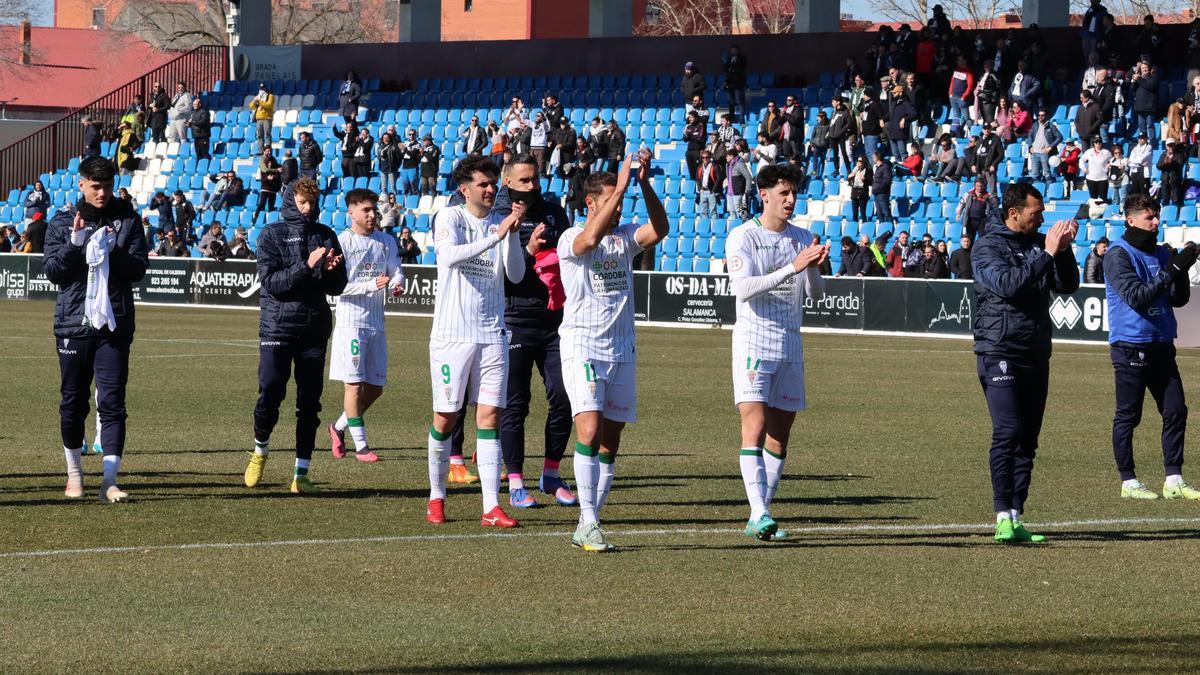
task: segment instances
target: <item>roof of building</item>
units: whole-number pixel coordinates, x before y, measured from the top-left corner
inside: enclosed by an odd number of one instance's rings
[[[31,33],[30,65],[19,65],[20,41],[20,26],[2,25],[0,31],[0,100],[7,101],[10,108],[60,109],[77,109],[176,57],[175,53],[159,51],[133,35],[110,31],[33,27]]]

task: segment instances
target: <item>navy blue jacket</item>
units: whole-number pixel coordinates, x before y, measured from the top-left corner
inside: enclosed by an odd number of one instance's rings
[[[571,227],[566,214],[555,195],[546,195],[537,205],[529,207],[518,231],[526,265],[526,273],[520,283],[513,283],[505,279],[505,319],[507,325],[514,327],[543,328],[555,333],[562,319],[562,310],[548,310],[549,290],[534,271],[535,259],[525,250],[534,229],[541,223],[546,223],[546,247],[556,249],[560,235]],[[511,213],[511,199],[507,186],[500,188],[493,207],[493,212],[506,217]],[[452,206],[465,202],[460,192],[455,191],[447,205]]]
[[[43,258],[43,269],[48,279],[59,287],[54,320],[54,335],[63,338],[79,338],[109,333],[107,326],[98,330],[85,323],[84,312],[88,271],[84,247],[73,245],[70,239],[78,206],[59,211],[48,225]],[[148,264],[147,244],[139,215],[129,202],[113,198],[96,221],[86,221],[88,238],[99,227],[113,227],[116,234],[116,245],[109,255],[109,295],[117,325],[114,334],[132,338],[135,328],[135,319],[133,286],[145,276]]]
[[[342,251],[334,231],[327,226],[303,217],[296,206],[292,185],[284,190],[280,214],[283,220],[268,224],[258,239],[257,270],[261,285],[260,300],[260,337],[288,339],[305,338],[327,340],[332,332],[332,316],[327,296],[341,295],[347,283],[347,274],[344,263],[331,271],[324,271],[322,265],[309,269],[307,262],[310,253],[318,247],[330,249],[330,255],[341,255]]]
[[[992,212],[982,235],[971,252],[977,307],[973,328],[975,353],[1026,359],[1047,359],[1051,353],[1052,326],[1050,316],[1051,292],[1072,293],[1078,289],[1080,281],[1078,266],[1069,248],[1052,257],[1044,251],[1045,237],[1042,233],[1023,234],[1010,230],[1001,222],[999,212]]]

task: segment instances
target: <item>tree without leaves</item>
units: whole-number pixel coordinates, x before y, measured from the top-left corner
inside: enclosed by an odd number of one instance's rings
[[[641,36],[696,35],[730,34],[732,25],[731,3],[725,0],[649,0],[647,8],[648,19],[636,25],[634,33]]]
[[[1145,15],[1150,14],[1158,16],[1180,14],[1191,8],[1194,17],[1200,10],[1200,0],[1104,0],[1103,4],[1116,19],[1117,24],[1141,24]],[[1083,15],[1089,8],[1090,4],[1089,0],[1071,0],[1071,12]]]

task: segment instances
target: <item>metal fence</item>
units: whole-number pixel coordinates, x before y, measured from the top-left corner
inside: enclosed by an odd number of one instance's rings
[[[84,136],[83,117],[88,116],[110,128],[116,126],[121,115],[138,94],[149,104],[153,83],[161,83],[170,95],[174,93],[174,82],[185,81],[192,93],[203,91],[215,82],[226,78],[228,71],[228,49],[220,46],[202,46],[185,53],[165,64],[114,90],[102,97],[70,113],[44,128],[0,150],[0,199],[10,191],[32,184],[40,175],[66,166],[72,158],[80,156],[83,152]]]

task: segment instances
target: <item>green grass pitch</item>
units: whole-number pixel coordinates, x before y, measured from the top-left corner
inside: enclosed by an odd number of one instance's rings
[[[443,528],[425,525],[428,318],[389,317],[390,382],[383,398],[366,416],[369,436],[385,461],[375,466],[331,459],[323,432],[311,474],[326,494],[304,499],[288,494],[291,398],[285,406],[262,487],[249,491],[241,485],[256,390],[256,312],[140,307],[128,399],[130,423],[122,485],[136,501],[107,507],[96,502],[99,459],[85,457],[87,500],[66,501],[57,416],[58,380],[49,302],[0,302],[4,367],[0,403],[0,672],[354,671],[381,672],[703,672],[1190,671],[1200,666],[1200,632],[1196,622],[1199,503],[1122,501],[1111,453],[1112,376],[1107,349],[1060,345],[1052,362],[1051,395],[1027,519],[1053,538],[1042,548],[1003,547],[992,542],[987,453],[990,429],[968,341],[806,335],[809,409],[798,417],[785,479],[773,510],[795,541],[766,546],[739,533],[748,512],[738,474],[738,435],[730,388],[730,337],[728,331],[639,328],[639,423],[627,430],[605,521],[620,552],[604,556],[582,554],[568,544],[577,511],[552,505],[517,513],[523,528],[493,537],[479,527],[479,488],[452,490]],[[1136,440],[1142,480],[1160,488],[1159,420],[1150,405]],[[528,473],[536,478],[544,403],[535,398]],[[1197,401],[1199,355],[1185,350],[1179,358],[1189,397]],[[340,383],[326,384],[324,422],[340,412]]]

